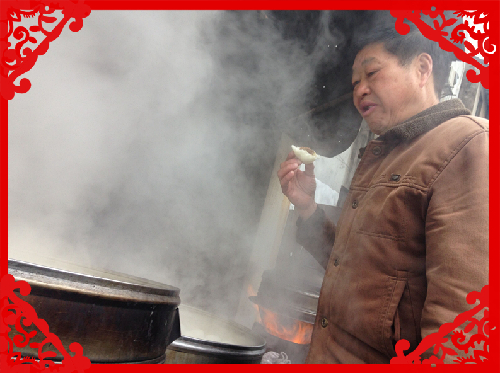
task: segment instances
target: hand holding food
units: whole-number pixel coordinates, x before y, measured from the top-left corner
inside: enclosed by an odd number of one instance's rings
[[[299,159],[293,151],[288,154],[287,159],[281,164],[277,174],[281,185],[283,194],[285,194],[298,211],[303,219],[307,219],[316,209],[315,197],[316,181],[314,173],[314,167],[312,158],[305,157],[309,163],[303,162]],[[305,170],[301,171],[299,168],[302,163],[305,163]],[[310,155],[306,150],[301,149]]]

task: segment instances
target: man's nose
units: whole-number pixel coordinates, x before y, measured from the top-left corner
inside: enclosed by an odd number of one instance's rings
[[[363,78],[356,86],[354,92],[354,96],[360,98],[361,98],[369,94],[370,93],[370,89],[369,86],[365,80]]]

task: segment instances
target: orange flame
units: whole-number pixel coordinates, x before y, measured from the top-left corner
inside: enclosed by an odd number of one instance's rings
[[[312,335],[313,325],[299,320],[290,319],[290,321],[285,327],[283,318],[279,319],[278,315],[262,307],[260,307],[263,319],[261,323],[269,334],[273,335],[281,339],[289,341],[298,344],[310,344]]]

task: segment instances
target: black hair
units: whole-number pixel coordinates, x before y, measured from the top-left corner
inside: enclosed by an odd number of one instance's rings
[[[424,37],[416,27],[411,27],[410,31],[406,35],[402,35],[397,31],[394,26],[372,30],[358,39],[357,46],[357,50],[359,51],[369,44],[382,43],[387,52],[397,57],[401,65],[405,66],[421,53],[426,53],[431,56],[433,63],[433,69],[434,89],[438,99],[449,75],[452,59],[451,53],[445,51],[440,48],[438,43]]]

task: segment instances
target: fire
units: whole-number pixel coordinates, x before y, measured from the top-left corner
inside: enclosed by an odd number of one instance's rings
[[[257,322],[264,326],[266,332],[279,338],[285,340],[298,344],[310,344],[312,335],[313,325],[302,321],[285,317],[281,317],[277,314],[261,306],[260,307],[256,304],[253,305],[256,311],[257,317],[256,315]],[[248,296],[256,296],[257,293],[250,284],[247,289]]]
[[[271,334],[281,339],[289,341],[298,344],[310,344],[312,334],[313,326],[305,322],[299,320],[291,319],[288,325],[284,325],[284,317],[280,318],[277,314],[260,306],[261,314],[263,319],[261,323],[269,334]]]

